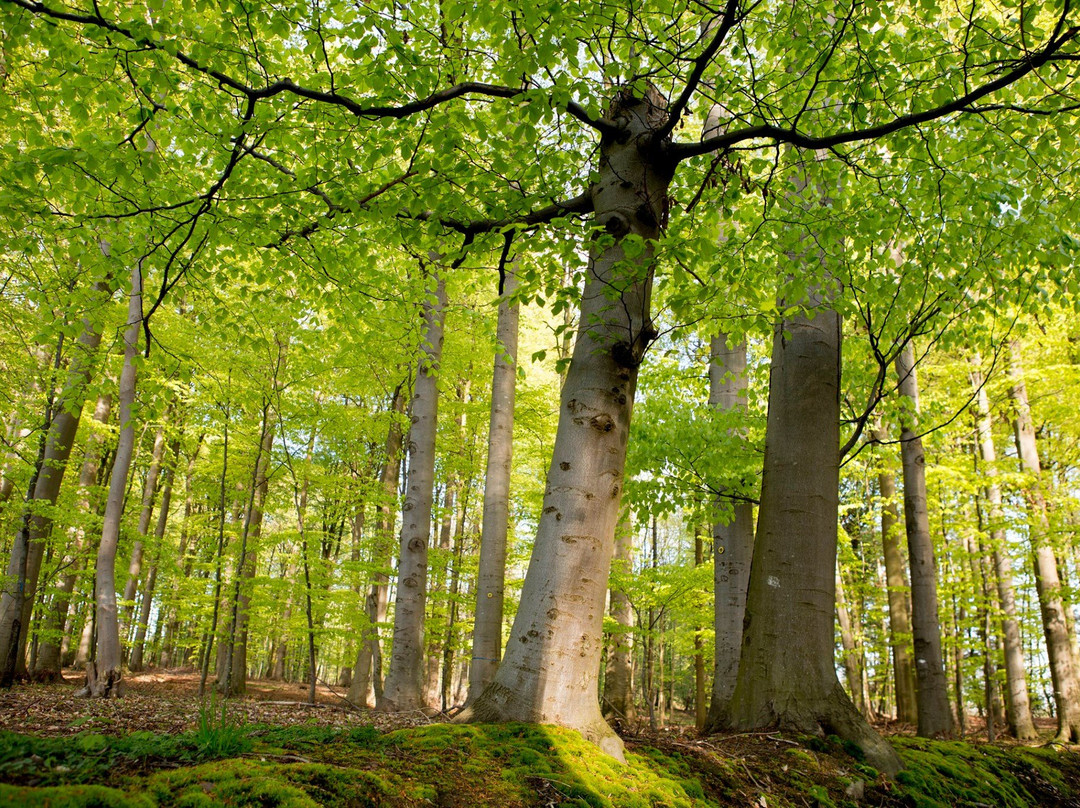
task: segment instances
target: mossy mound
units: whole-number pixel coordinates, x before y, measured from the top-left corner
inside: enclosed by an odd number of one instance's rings
[[[84,808],[200,808],[212,806],[306,808],[313,806],[460,806],[620,808],[699,808],[737,804],[786,807],[853,808],[863,805],[917,808],[1080,806],[1080,757],[1073,752],[897,738],[893,740],[908,769],[891,783],[849,753],[840,740],[759,735],[695,739],[628,739],[626,765],[609,758],[572,731],[546,726],[508,724],[504,725],[433,725],[382,734],[370,728],[244,727],[231,744],[242,756],[226,756],[226,745],[196,744],[192,738],[157,736],[144,733],[118,738],[95,736],[63,741],[0,733],[0,782],[0,805]]]
[[[933,742],[922,739],[898,738],[893,740],[906,766],[897,779],[916,808],[955,808],[959,806],[993,806],[997,808],[1027,808],[1031,806],[1080,806],[1080,756],[1076,752],[1020,746],[1005,747],[988,744],[972,744],[961,742]]]

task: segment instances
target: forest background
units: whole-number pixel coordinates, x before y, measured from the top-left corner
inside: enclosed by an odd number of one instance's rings
[[[564,722],[619,755],[599,712],[658,725],[685,710],[702,726],[818,726],[860,742],[882,770],[896,767],[863,727],[866,718],[897,717],[931,736],[963,731],[969,715],[1025,738],[1033,716],[1055,716],[1060,740],[1080,740],[1074,604],[1078,596],[1076,233],[1076,21],[1072,5],[743,3],[609,4],[312,3],[58,4],[3,0],[2,246],[3,551],[9,561],[0,619],[4,675],[55,679],[63,665],[86,666],[88,695],[117,695],[124,670],[191,665],[231,695],[251,676],[336,684],[354,703],[454,713],[472,695],[467,715]],[[499,675],[506,699],[489,686],[506,641],[514,656]],[[778,693],[795,694],[788,712],[771,712]],[[832,693],[839,667],[848,695]],[[540,686],[521,671],[550,673]]]

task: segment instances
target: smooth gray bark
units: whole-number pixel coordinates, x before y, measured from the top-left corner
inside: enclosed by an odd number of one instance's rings
[[[409,447],[409,469],[403,508],[391,659],[378,708],[387,712],[423,709],[424,629],[427,584],[428,548],[431,531],[438,407],[438,375],[441,358],[446,300],[445,282],[441,277],[434,278],[434,296],[425,300],[423,344],[415,381]]]
[[[180,440],[178,436],[171,443],[169,450],[170,463],[166,466],[158,515],[154,533],[155,557],[143,589],[143,598],[140,606],[139,617],[129,663],[129,671],[136,672],[142,670],[146,635],[154,597],[161,550],[168,521],[176,469],[179,459]]]
[[[1022,469],[1031,477],[1025,488],[1036,585],[1048,655],[1058,726],[1056,739],[1064,743],[1080,741],[1080,696],[1055,553],[1049,537],[1049,525],[1035,433],[1025,384],[1019,346],[1014,342],[1010,347],[1010,396],[1015,410],[1014,433]]]
[[[902,767],[896,753],[865,721],[841,686],[834,665],[835,574],[839,496],[839,396],[841,321],[820,297],[807,301],[816,316],[794,315],[778,323],[774,332],[762,491],[747,600],[742,651],[735,692],[731,702],[730,727],[741,731],[775,727],[814,734],[833,733],[859,744],[874,767],[893,775]]]
[[[166,445],[165,427],[160,425],[156,431],[150,461],[145,478],[136,536],[129,561],[128,577],[125,584],[122,606],[122,621],[126,627],[125,632],[130,634],[130,627],[135,609],[135,599],[141,574],[145,540],[148,533],[153,512],[162,462]]]
[[[386,619],[388,607],[389,575],[385,571],[390,565],[392,549],[403,437],[401,419],[405,409],[405,397],[400,384],[394,391],[390,407],[390,421],[384,448],[383,462],[380,478],[381,498],[376,507],[376,520],[372,562],[374,573],[364,604],[367,622],[361,638],[348,698],[351,703],[364,706],[375,703],[368,698],[382,692],[382,660],[378,628]]]
[[[909,595],[910,590],[899,540],[900,528],[900,517],[897,505],[895,475],[884,467],[878,474],[878,485],[881,502],[881,531],[889,610],[889,638],[893,659],[894,684],[896,695],[897,721],[915,725],[918,720],[915,665],[912,650],[911,616]],[[880,444],[886,441],[884,429],[878,424],[872,431],[872,440]]]
[[[224,676],[216,685],[225,696],[240,696],[246,691],[249,611],[253,584],[257,567],[257,543],[260,536],[264,513],[264,506],[269,486],[268,472],[275,431],[275,421],[268,398],[264,398],[260,438],[252,480],[252,489],[243,524],[240,551],[235,574],[230,627],[225,646]],[[274,377],[274,386],[278,383],[277,373],[284,358],[285,344],[279,342],[279,360]]]
[[[850,613],[848,609],[843,586],[843,578],[838,568],[836,576],[836,600],[837,620],[840,631],[845,673],[848,683],[848,691],[856,708],[864,715],[868,715],[869,703],[863,688],[863,661]]]
[[[623,89],[609,109],[609,118],[625,128],[626,138],[602,141],[598,180],[592,191],[596,225],[608,236],[594,247],[586,275],[578,334],[561,394],[560,416],[535,544],[510,638],[496,676],[460,718],[466,721],[520,721],[557,724],[574,728],[612,755],[622,758],[622,743],[602,717],[598,701],[598,677],[603,641],[602,625],[616,525],[618,521],[629,427],[639,364],[656,331],[650,316],[652,246],[666,218],[671,167],[643,150],[666,119],[666,102],[653,90],[643,99]],[[629,260],[622,243],[630,234],[644,240],[643,252]]]
[[[633,624],[632,605],[627,593],[620,588],[612,587],[609,596],[609,615],[619,628],[609,641],[605,672],[602,713],[616,729],[632,724],[636,718],[636,709],[633,693]],[[616,530],[612,569],[624,575],[632,574],[633,536],[629,510],[625,508]]]
[[[706,723],[707,731],[716,731],[726,724],[737,677],[742,644],[743,624],[754,542],[753,507],[749,501],[731,500],[722,504],[731,513],[728,519],[716,521],[713,526],[714,586],[714,675],[709,713]],[[711,340],[709,373],[710,383],[709,405],[724,411],[743,410],[747,407],[746,342],[731,346],[727,334],[720,333]]]
[[[837,545],[839,506],[841,341],[843,322],[831,303],[836,292],[815,234],[805,235],[799,253],[789,253],[790,275],[806,276],[808,288],[797,312],[781,318],[774,327],[762,487],[745,615],[741,657],[728,725],[742,731],[776,727],[815,734],[832,733],[858,744],[871,764],[891,777],[901,769],[901,760],[889,744],[874,731],[853,704],[837,678],[834,661]],[[816,216],[828,203],[826,189],[815,187],[815,162],[802,156],[789,198]],[[780,301],[779,311],[784,311],[790,301]]]
[[[40,647],[33,676],[38,681],[57,681],[61,676],[62,661],[61,636],[67,622],[70,602],[86,552],[86,529],[81,525],[72,531],[70,553],[65,563],[66,571],[61,579],[59,587],[46,619],[50,622],[55,635],[44,640]],[[80,470],[78,507],[85,517],[98,512],[91,502],[91,492],[96,483],[104,435],[99,431],[93,431],[88,439],[83,462]],[[98,396],[93,417],[96,422],[103,425],[108,423],[112,405],[112,397],[108,393]]]
[[[46,511],[56,504],[78,427],[93,367],[94,356],[101,340],[101,325],[88,314],[83,320],[82,331],[77,341],[47,435],[44,460],[28,505],[32,510],[25,559],[25,585],[19,621],[23,628],[17,641],[17,673],[25,673],[26,627],[30,625],[46,539],[51,531],[52,521]],[[15,621],[14,594],[6,584],[0,597],[0,659],[7,659],[13,640],[12,631]],[[110,280],[106,278],[94,284],[94,300],[104,306],[111,295]],[[12,556],[4,582],[16,580],[24,564]]]
[[[482,521],[469,687],[469,700],[477,698],[494,676],[501,658],[504,602],[505,565],[509,519],[509,497],[513,442],[513,422],[515,402],[518,338],[519,304],[511,299],[517,287],[517,278],[512,264],[507,269],[498,308],[495,357],[493,371]]]
[[[1009,731],[1019,740],[1035,740],[1038,736],[1032,716],[1026,678],[1026,667],[1019,625],[1012,566],[1002,505],[1002,494],[998,479],[996,449],[993,437],[988,397],[980,374],[977,370],[972,372],[972,384],[977,389],[976,408],[976,425],[980,470],[985,481],[983,496],[988,504],[989,536],[995,572],[994,576],[1000,605],[1006,679],[1006,720]],[[971,361],[977,368],[979,361],[977,357]]]
[[[175,639],[180,627],[180,606],[178,601],[182,582],[190,576],[195,555],[188,551],[189,541],[191,536],[190,521],[195,507],[192,487],[195,467],[206,434],[200,434],[193,451],[189,457],[184,483],[185,497],[179,543],[175,564],[176,576],[171,585],[169,595],[162,608],[163,614],[167,612],[168,616],[158,664],[163,668],[170,668],[177,659],[186,656],[186,650],[180,654],[174,646]]]
[[[142,283],[141,264],[136,264],[132,271],[127,324],[124,334],[124,360],[119,382],[118,401],[120,432],[110,478],[101,539],[96,559],[95,593],[96,608],[95,625],[97,636],[95,656],[87,664],[86,692],[92,697],[107,698],[121,696],[121,651],[115,579],[115,562],[130,467],[135,446],[135,424],[133,410],[136,391],[139,332],[142,324]]]
[[[905,519],[911,580],[912,616],[912,631],[915,655],[918,715],[917,734],[923,737],[949,737],[953,731],[948,695],[948,687],[943,658],[937,594],[937,571],[933,543],[929,529],[923,445],[914,427],[918,406],[918,387],[914,364],[914,353],[909,343],[895,361],[900,395],[908,400],[907,409],[902,420],[901,453],[903,466]]]

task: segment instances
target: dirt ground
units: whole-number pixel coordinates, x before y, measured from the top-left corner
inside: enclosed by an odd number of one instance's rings
[[[198,695],[199,675],[195,669],[187,668],[125,675],[122,698],[105,700],[81,698],[74,696],[83,681],[82,671],[66,670],[63,684],[18,684],[9,692],[0,692],[0,729],[45,736],[63,737],[89,731],[112,735],[140,731],[175,734],[197,728],[201,710],[215,709],[215,719],[220,717],[220,704],[213,698],[200,700]],[[315,705],[306,704],[309,685],[257,679],[248,681],[246,697],[229,701],[226,708],[228,717],[235,722],[286,725],[310,723],[322,726],[344,727],[373,724],[382,731],[440,721],[440,716],[431,718],[419,712],[389,715],[354,707],[345,701],[342,690],[321,685],[317,688]]]
[[[18,684],[9,692],[0,691],[0,729],[43,736],[64,737],[87,731],[116,735],[137,731],[180,733],[197,727],[201,710],[216,709],[215,719],[220,718],[220,703],[212,697],[200,701],[198,694],[199,674],[193,667],[125,674],[123,698],[107,700],[79,698],[74,695],[83,682],[82,671],[66,670],[63,684]],[[315,705],[307,704],[308,684],[249,678],[245,697],[228,701],[227,714],[235,723],[287,725],[310,723],[321,726],[346,727],[371,724],[384,731],[447,720],[445,715],[430,716],[418,711],[401,714],[387,714],[354,707],[345,700],[345,690],[320,684],[317,688]],[[709,745],[697,737],[691,713],[677,712],[669,717],[670,725],[651,732],[643,721],[628,734],[641,740]],[[967,716],[964,739],[975,742],[986,740],[984,720],[976,716]],[[915,735],[915,726],[891,722],[875,722],[876,729],[886,735]],[[1039,731],[1049,740],[1057,726],[1053,718],[1042,717],[1035,720]]]

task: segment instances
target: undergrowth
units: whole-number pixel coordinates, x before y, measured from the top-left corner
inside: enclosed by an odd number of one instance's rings
[[[575,806],[579,808],[695,808],[736,804],[788,808],[854,808],[861,805],[914,808],[963,808],[967,806],[1049,808],[1080,805],[1080,759],[1074,752],[893,738],[907,768],[894,783],[883,779],[836,738],[745,737],[711,739],[707,744],[661,739],[630,741],[625,765],[605,756],[572,731],[536,725],[438,725],[381,733],[371,727],[267,726],[241,724],[213,706],[190,734],[168,735],[139,732],[116,738],[85,732],[65,740],[0,733],[0,783],[0,805],[135,808],[370,806]]]

